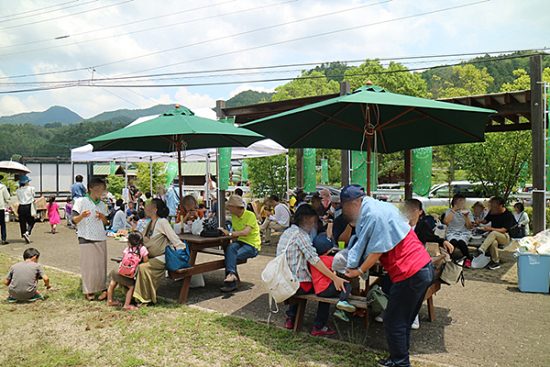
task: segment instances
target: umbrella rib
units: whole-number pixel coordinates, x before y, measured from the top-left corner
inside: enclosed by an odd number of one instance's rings
[[[383,134],[383,131],[380,131],[378,132],[381,139],[384,151],[385,153],[387,150],[387,148]]]
[[[376,129],[380,130],[387,126],[388,125],[412,111],[415,110],[415,107],[411,107],[409,108],[395,116],[389,120],[376,127]]]
[[[311,111],[320,115],[327,118],[321,123],[326,123],[334,125],[341,127],[347,128],[354,131],[363,133],[363,129],[359,128],[358,127],[351,124],[349,124],[324,113],[316,110],[314,109],[315,110],[311,110]],[[333,120],[335,121],[330,121]]]
[[[435,122],[445,126],[449,127],[475,139],[477,141],[481,141],[478,136],[475,135],[463,129],[450,124],[442,120],[423,111],[419,110],[417,110],[417,112],[434,121]]]
[[[421,119],[425,117],[426,116],[418,116],[409,120],[398,123],[391,126],[386,127],[385,131],[386,130],[397,128],[411,123]]]

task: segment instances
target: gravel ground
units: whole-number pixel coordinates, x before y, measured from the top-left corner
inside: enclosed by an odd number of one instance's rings
[[[517,288],[517,268],[510,249],[502,252],[503,266],[498,270],[466,270],[466,287],[458,285],[444,286],[434,298],[436,310],[436,322],[427,322],[427,310],[425,304],[420,312],[421,329],[413,332],[411,350],[417,359],[438,364],[457,366],[550,366],[550,295],[520,293]],[[261,255],[250,261],[239,269],[242,280],[241,289],[233,295],[222,295],[219,290],[223,280],[223,270],[205,274],[206,287],[190,291],[189,304],[265,322],[268,315],[268,301],[260,281],[260,274],[267,262],[273,257],[274,247],[265,247]],[[41,250],[41,263],[75,273],[79,273],[79,252],[74,232],[61,225],[58,234],[50,235],[48,223],[38,223],[33,234],[33,246]],[[382,325],[372,321],[366,333],[361,319],[354,319],[348,325],[339,321],[334,324],[339,332],[337,337],[346,341],[363,344],[370,348],[386,350]],[[8,223],[8,239],[12,243],[0,247],[0,251],[20,259],[26,245],[19,237],[18,223]],[[181,284],[166,279],[158,293],[168,298],[176,299]],[[113,240],[108,241],[109,256],[119,256],[125,245]],[[309,305],[305,328],[310,328],[315,310],[313,305]],[[272,322],[281,326],[285,313],[280,312],[272,316]],[[198,261],[204,261],[212,256],[200,254]],[[115,264],[110,262],[109,267],[114,268]]]

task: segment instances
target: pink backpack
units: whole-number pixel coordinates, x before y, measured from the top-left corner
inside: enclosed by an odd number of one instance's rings
[[[118,273],[123,276],[134,279],[136,277],[137,269],[142,259],[140,253],[139,246],[137,249],[137,252],[129,251],[125,253],[119,265]]]

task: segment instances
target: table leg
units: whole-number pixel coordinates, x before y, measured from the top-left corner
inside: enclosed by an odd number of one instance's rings
[[[191,276],[187,276],[183,278],[183,279],[178,302],[181,304],[183,304],[187,303],[190,286],[191,280]],[[190,249],[190,257],[189,264],[191,267],[195,265],[197,255],[197,251]]]
[[[305,314],[306,307],[307,301],[305,300],[300,299],[298,302],[297,312],[294,325],[294,331],[297,332],[301,331]]]

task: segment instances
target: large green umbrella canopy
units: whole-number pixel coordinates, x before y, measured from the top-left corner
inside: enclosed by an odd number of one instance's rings
[[[123,150],[132,151],[175,152],[183,150],[226,147],[246,147],[257,141],[264,139],[264,137],[254,132],[228,124],[221,123],[217,121],[197,116],[190,110],[182,106],[176,106],[176,108],[163,114],[156,118],[103,135],[94,138],[87,141],[93,145],[95,151]]]
[[[351,94],[333,98],[253,121],[242,126],[274,140],[286,148],[324,148],[374,151],[386,153],[421,147],[484,141],[484,134],[489,115],[497,112],[492,110],[391,93],[377,86],[366,86],[356,90]]]
[[[245,147],[265,138],[261,135],[243,128],[209,119],[195,116],[193,112],[187,108],[177,105],[175,109],[171,110],[156,118],[91,139],[87,142],[93,145],[95,151],[125,150],[130,151],[177,152],[178,158],[179,194],[182,198],[181,154],[183,150],[226,147]]]

